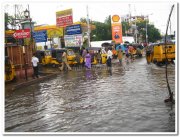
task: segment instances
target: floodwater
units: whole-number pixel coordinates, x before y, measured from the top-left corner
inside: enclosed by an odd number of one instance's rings
[[[168,97],[168,91],[165,76],[165,67],[158,67],[154,65],[147,65],[145,58],[140,58],[131,63],[126,64],[125,61],[122,67],[117,64],[113,64],[112,70],[110,71],[106,69],[105,65],[94,67],[90,70],[73,68],[73,71],[59,72],[58,76],[50,80],[17,90],[5,96],[5,132],[175,132],[175,107],[171,105],[164,103],[164,99]],[[175,67],[171,64],[168,68],[168,74],[170,86],[172,91],[175,92]],[[58,71],[56,68],[54,71]]]

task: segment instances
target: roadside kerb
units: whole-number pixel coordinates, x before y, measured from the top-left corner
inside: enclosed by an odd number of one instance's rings
[[[41,76],[43,77],[38,78],[23,82],[13,86],[12,89],[12,91],[16,90],[20,88],[24,88],[23,87],[31,85],[36,83],[39,82],[50,79],[51,78],[57,76],[58,73],[52,73],[54,74],[50,74],[46,76]]]

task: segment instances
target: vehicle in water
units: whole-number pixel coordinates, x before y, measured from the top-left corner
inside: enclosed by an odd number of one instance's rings
[[[148,63],[149,62],[153,62],[153,63],[158,65],[160,66],[165,64],[166,62],[166,58],[168,62],[174,62],[175,58],[175,43],[156,43],[154,44],[149,45],[148,49],[146,49],[146,56],[148,56],[150,57],[146,58]]]
[[[51,51],[49,50],[37,50],[36,53],[37,58],[39,59],[39,63],[43,64],[41,65],[46,65],[51,64],[52,57],[51,56]]]
[[[66,47],[67,50],[73,50],[75,55],[75,60],[76,60],[78,65],[82,64],[83,63],[83,59],[80,52],[81,52],[81,51],[80,47]]]
[[[98,64],[98,60],[101,64],[105,64],[107,59],[107,54],[103,52],[101,52],[101,48],[99,47],[90,47],[86,49],[89,51],[89,52],[91,56],[91,61],[93,65],[94,65]],[[100,57],[97,56],[99,56],[98,53],[99,52],[100,53]]]
[[[7,82],[12,81],[16,79],[15,68],[15,67],[12,63],[8,56],[5,56],[5,82]]]
[[[134,50],[133,54],[139,57],[142,57],[144,51],[144,47],[140,44],[134,44],[131,46],[135,49]]]
[[[36,54],[39,59],[39,62],[43,65],[52,65],[54,67],[61,65],[62,61],[62,55],[64,51],[67,53],[67,57],[68,63],[69,65],[73,65],[77,64],[76,57],[76,56],[73,50],[71,49],[51,49],[53,50],[49,50],[41,51],[43,50],[37,51],[36,50]]]

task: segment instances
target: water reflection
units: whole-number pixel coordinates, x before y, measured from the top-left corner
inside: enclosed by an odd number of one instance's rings
[[[77,69],[72,71],[60,72],[56,78],[18,90],[7,96],[5,100],[5,127],[6,132],[25,132],[23,131],[32,132],[175,132],[175,118],[174,107],[164,103],[164,99],[167,95],[167,91],[165,77],[163,73],[163,68],[157,68],[146,64],[145,58],[143,58],[122,66],[116,65],[114,64],[110,72],[104,65],[91,68],[90,70],[82,69]],[[175,74],[174,69],[170,69],[169,78],[170,84],[171,82],[172,91],[175,91]]]

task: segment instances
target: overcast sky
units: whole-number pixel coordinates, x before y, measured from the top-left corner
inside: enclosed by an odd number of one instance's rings
[[[86,7],[88,4],[89,12],[89,18],[93,20],[98,21],[104,22],[105,18],[109,15],[117,14],[121,16],[122,16],[126,15],[130,13],[133,15],[149,15],[149,19],[151,24],[153,24],[159,29],[161,33],[165,34],[167,22],[170,11],[172,5],[175,4],[175,6],[171,19],[171,32],[175,31],[176,27],[176,11],[176,3],[178,2],[164,1],[156,1],[146,2],[140,1],[142,2],[136,1],[120,1],[114,0],[102,2],[101,0],[97,1],[93,0],[89,1],[82,0],[66,1],[58,0],[60,1],[52,1],[54,2],[46,1],[30,2],[16,1],[12,3],[8,2],[3,3],[6,12],[13,13],[14,13],[14,10],[12,5],[17,4],[22,4],[22,9],[23,9],[27,8],[27,4],[29,4],[30,9],[31,17],[37,24],[36,25],[44,24],[55,25],[56,23],[56,12],[59,11],[71,8],[73,9],[73,20],[74,22],[79,21],[81,17],[85,17],[86,19],[87,13]]]

